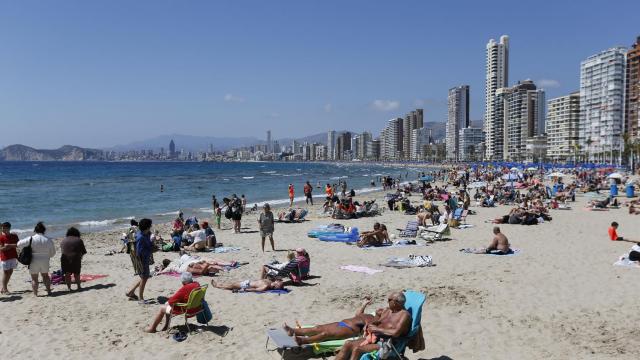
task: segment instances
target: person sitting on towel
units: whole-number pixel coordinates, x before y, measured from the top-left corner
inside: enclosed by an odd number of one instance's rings
[[[227,290],[231,290],[233,292],[263,292],[269,290],[280,290],[284,289],[284,284],[282,280],[273,280],[267,279],[251,280],[247,279],[247,280],[235,282],[224,283],[217,283],[213,280],[211,280],[211,285],[216,288]]]
[[[294,278],[297,278],[299,272],[302,272],[302,278],[308,276],[310,261],[309,255],[304,248],[297,248],[294,253],[290,253],[287,255],[288,259],[288,263],[274,264],[269,264],[262,267],[260,278],[262,279],[269,278],[275,279],[289,276],[293,273]]]
[[[514,252],[510,248],[509,242],[506,236],[503,234],[498,226],[493,228],[494,239],[493,237],[491,244],[484,250],[488,254],[506,255]]]
[[[346,342],[340,350],[334,360],[359,359],[364,354],[379,350],[383,341],[390,338],[397,338],[406,335],[410,330],[412,318],[410,313],[404,307],[406,299],[403,293],[399,292],[394,292],[388,296],[388,308],[376,312],[376,319],[372,322],[367,324],[364,329],[364,336],[358,339]]]
[[[364,232],[360,235],[360,239],[357,243],[357,247],[374,246],[381,246],[387,241],[389,241],[389,237],[387,231],[386,226],[379,224],[377,221],[373,226],[373,231],[368,231]]]
[[[306,328],[293,328],[284,323],[283,327],[289,336],[293,336],[298,345],[309,344],[331,340],[340,340],[360,336],[366,324],[372,323],[375,319],[374,315],[364,313],[366,307],[372,303],[372,299],[367,297],[356,313],[353,318],[344,319],[339,322],[330,323]]]

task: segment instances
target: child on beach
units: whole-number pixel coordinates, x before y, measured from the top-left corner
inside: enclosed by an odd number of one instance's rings
[[[611,223],[611,225],[608,230],[609,237],[611,241],[619,241],[624,240],[623,237],[618,236],[617,231],[619,224],[615,221]]]

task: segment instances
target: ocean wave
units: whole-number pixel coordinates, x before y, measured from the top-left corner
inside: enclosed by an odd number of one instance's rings
[[[78,223],[77,225],[81,226],[90,227],[102,227],[114,224],[121,223],[125,223],[129,220],[134,219],[134,218],[135,217],[132,216],[128,217],[120,218],[116,219],[98,220],[83,221]]]
[[[332,180],[345,179],[349,177],[347,176],[340,176],[338,177],[333,177],[329,178]]]
[[[276,171],[264,171],[260,173],[267,174],[274,174],[278,172]]]
[[[252,176],[246,176],[241,178],[245,179],[254,179],[254,177]]]

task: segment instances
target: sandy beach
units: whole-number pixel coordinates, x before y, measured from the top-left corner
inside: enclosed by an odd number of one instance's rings
[[[68,293],[64,285],[55,286],[53,296],[32,297],[26,266],[20,266],[8,284],[13,296],[1,296],[0,344],[4,358],[139,359],[213,358],[218,359],[278,359],[280,354],[265,351],[265,329],[287,323],[316,324],[337,321],[352,316],[366,295],[374,297],[373,309],[386,306],[386,294],[399,289],[415,289],[427,293],[422,320],[427,349],[418,353],[406,352],[408,359],[637,359],[640,355],[640,331],[636,323],[640,308],[637,284],[640,268],[624,268],[611,265],[633,244],[608,241],[607,228],[612,220],[620,222],[620,235],[640,240],[640,218],[629,214],[625,208],[598,212],[585,210],[586,198],[579,196],[572,210],[550,210],[553,221],[533,226],[501,225],[502,231],[521,252],[514,256],[471,255],[458,252],[461,248],[486,246],[491,238],[492,224],[485,221],[507,213],[509,207],[484,208],[472,207],[477,213],[466,218],[473,228],[452,230],[451,240],[423,246],[366,250],[340,243],[328,243],[306,237],[307,230],[333,221],[317,215],[320,205],[313,207],[307,222],[296,224],[276,224],[276,249],[306,248],[311,257],[311,274],[317,276],[306,286],[290,287],[290,294],[237,294],[209,287],[206,298],[214,314],[207,329],[190,334],[186,341],[178,343],[164,333],[148,334],[141,330],[150,324],[159,305],[140,305],[123,295],[134,279],[129,255],[104,256],[108,251],[120,249],[119,231],[85,234],[84,239],[89,253],[83,260],[83,273],[109,275],[104,278],[85,283],[85,291]],[[218,281],[258,278],[262,264],[272,259],[285,260],[286,251],[262,253],[255,215],[243,217],[243,234],[233,234],[231,230],[216,231],[218,241],[228,246],[240,247],[242,251],[222,254],[199,254],[205,258],[242,261],[250,264],[213,277]],[[369,231],[375,221],[384,223],[394,235],[415,217],[387,210],[379,217],[337,221]],[[148,299],[171,296],[181,285],[178,278],[159,275],[149,279],[145,293]],[[435,267],[396,269],[378,266],[390,256],[432,255]],[[360,265],[384,271],[373,275],[340,270],[341,265]],[[355,198],[359,200],[376,198],[382,206],[384,193],[371,193]],[[178,253],[154,253],[156,264],[164,258],[175,259]],[[310,352],[285,357],[300,359],[311,358]],[[60,268],[57,254],[52,260],[51,271]],[[212,278],[200,276],[197,281],[207,284]],[[417,204],[420,196],[413,194],[412,201]]]

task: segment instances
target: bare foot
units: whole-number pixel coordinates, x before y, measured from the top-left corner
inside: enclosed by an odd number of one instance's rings
[[[300,345],[306,344],[305,338],[300,336],[295,336],[294,339],[297,344]]]
[[[150,327],[145,329],[144,328],[144,332],[149,333],[156,333],[156,329],[154,329]]]
[[[289,336],[294,336],[294,330],[289,326],[285,323],[283,323],[283,329],[286,331]]]

